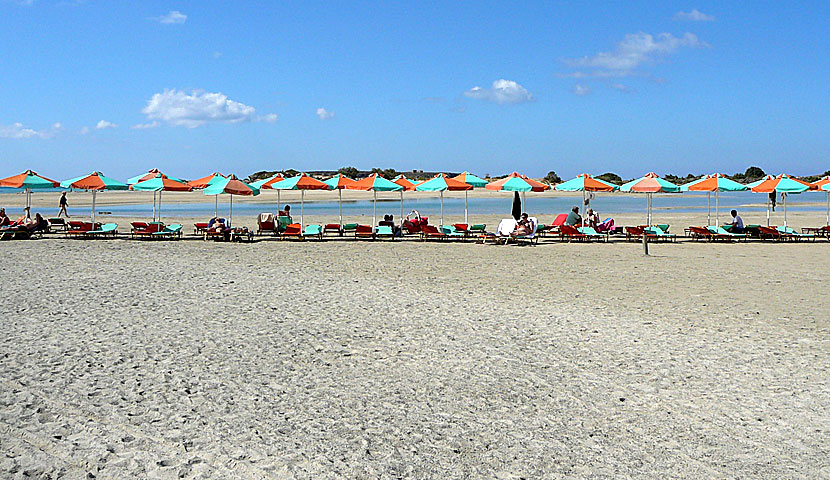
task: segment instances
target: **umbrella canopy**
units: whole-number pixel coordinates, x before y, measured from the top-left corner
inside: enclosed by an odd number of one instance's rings
[[[95,215],[96,193],[100,190],[126,190],[130,187],[126,184],[105,176],[101,173],[96,171],[89,174],[60,182],[60,187],[84,190],[91,190],[93,197],[91,216],[91,220],[94,225],[95,222]]]
[[[339,209],[339,224],[342,230],[343,221],[342,220],[342,190],[348,185],[355,183],[355,180],[352,179],[341,174],[338,174],[323,182],[323,183],[327,184],[331,189],[338,189]]]
[[[223,179],[229,177],[218,172],[215,172],[205,177],[187,182],[188,185],[195,189],[203,189]]]
[[[553,188],[558,191],[567,191],[572,192],[579,191],[583,192],[583,205],[586,205],[586,192],[611,192],[619,189],[618,186],[602,180],[594,178],[588,174],[581,174],[574,178],[559,184]],[[585,223],[585,215],[582,216],[583,228]]]
[[[178,178],[170,177],[164,174],[157,168],[153,168],[146,173],[135,176],[128,179],[126,183],[130,185],[134,184],[151,179],[157,177],[169,178],[176,181],[180,183],[187,183],[183,180]]]
[[[391,181],[403,187],[403,191],[411,191],[415,190],[416,183],[411,180],[407,179],[404,175],[399,175]]]
[[[776,177],[766,179],[758,183],[751,187],[751,192],[762,193],[801,193],[808,190],[815,189],[812,185],[808,183],[789,176],[785,174],[781,174]],[[787,227],[787,211],[786,196],[784,196],[784,226]]]
[[[673,183],[666,181],[653,172],[650,172],[644,176],[620,186],[620,190],[626,192],[647,193],[647,224],[651,226],[652,214],[652,193],[665,192],[671,193],[680,192],[681,188]]]
[[[376,223],[376,216],[377,194],[378,191],[403,191],[404,187],[396,183],[390,181],[374,173],[346,187],[347,189],[367,191],[372,191],[374,196],[373,220],[372,224],[373,228]]]
[[[232,205],[234,195],[255,196],[260,194],[260,189],[238,180],[233,174],[228,176],[218,179],[211,185],[207,186],[202,192],[206,195],[211,195],[230,194],[229,211],[229,226],[232,226]]]
[[[277,174],[262,180],[256,181],[249,184],[261,189],[273,189],[273,185],[285,179],[281,174],[277,173]]]
[[[327,184],[314,178],[304,173],[299,174],[299,175],[285,179],[272,185],[272,189],[283,190],[301,190],[301,225],[304,225],[304,220],[303,216],[304,212],[304,192],[307,190],[329,190],[331,187]]]
[[[441,224],[443,225],[444,221],[443,206],[443,192],[447,190],[454,191],[464,191],[473,190],[472,186],[464,182],[448,177],[444,174],[440,174],[435,177],[419,184],[415,188],[416,191],[421,191],[440,192],[441,204]]]
[[[452,178],[472,186],[472,187],[477,188],[485,187],[489,183],[485,180],[466,171]]]
[[[47,178],[39,175],[30,169],[20,174],[0,180],[0,187],[17,188],[24,188],[26,195],[26,208],[30,208],[31,204],[31,190],[45,190],[54,189],[60,187],[59,182]]]
[[[722,190],[726,192],[743,191],[750,189],[745,185],[741,184],[730,179],[721,174],[706,175],[701,178],[685,184],[681,186],[681,191],[696,191],[707,192],[707,224],[711,224],[710,217],[710,201],[711,193],[715,191],[716,197],[716,220],[715,225],[719,227],[719,194]]]
[[[508,176],[499,180],[489,183],[485,187],[486,189],[500,191],[510,191],[527,192],[531,191],[538,192],[544,191],[550,189],[550,186],[531,179],[524,175],[514,172]]]
[[[157,171],[155,175],[139,181],[131,185],[129,189],[137,191],[152,191],[154,195],[153,213],[154,221],[160,220],[161,204],[161,191],[191,191],[192,187],[178,180],[170,178]],[[158,211],[156,211],[156,194],[158,194]]]

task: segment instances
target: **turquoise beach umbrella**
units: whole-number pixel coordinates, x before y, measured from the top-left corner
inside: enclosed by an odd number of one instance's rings
[[[653,201],[652,197],[653,193],[664,192],[672,193],[681,192],[681,187],[671,182],[666,181],[653,172],[649,173],[638,179],[628,182],[620,187],[620,191],[627,192],[647,193],[647,224],[651,226],[652,216],[652,205]]]
[[[378,191],[402,191],[404,187],[388,180],[374,173],[345,187],[347,189],[354,190],[371,191],[373,192],[374,198],[373,219],[372,226],[376,226],[376,216],[377,194]]]
[[[435,177],[419,184],[415,188],[416,191],[423,191],[440,192],[441,204],[441,225],[444,225],[443,200],[443,192],[447,190],[454,191],[467,191],[472,189],[472,186],[464,182],[450,178],[443,174],[440,174]]]
[[[283,190],[301,190],[301,225],[304,225],[304,192],[307,190],[329,190],[330,186],[325,183],[307,175],[304,172],[296,176],[288,178],[272,185],[272,189]]]
[[[475,188],[482,188],[487,186],[487,181],[466,171],[452,178],[467,184]],[[468,217],[468,191],[465,190],[465,224],[469,224]]]
[[[619,186],[610,183],[600,179],[595,178],[588,174],[580,174],[575,178],[559,184],[553,188],[558,191],[583,192],[583,205],[586,205],[586,192],[599,192],[601,191],[611,192],[619,189]],[[582,225],[585,226],[585,214],[582,217]]]
[[[711,224],[711,218],[710,218],[711,204],[710,199],[712,191],[716,193],[716,221],[715,225],[719,227],[719,193],[722,191],[726,192],[743,191],[750,189],[745,185],[741,184],[730,179],[721,174],[711,174],[690,182],[680,186],[682,191],[703,191],[707,192],[707,226]]]
[[[202,193],[206,195],[215,195],[226,194],[230,194],[229,211],[229,226],[232,226],[232,215],[233,195],[256,196],[260,194],[260,189],[250,185],[237,179],[233,174],[225,178],[218,179],[211,185],[207,186]]]
[[[49,190],[59,188],[60,186],[59,182],[47,178],[39,175],[30,169],[20,174],[0,180],[0,187],[15,188],[23,188],[26,195],[26,208],[31,208],[31,196],[32,190]]]
[[[130,187],[126,184],[105,176],[101,173],[96,171],[89,174],[67,180],[60,183],[61,187],[79,190],[88,190],[92,192],[92,203],[91,220],[94,225],[95,217],[96,195],[98,190],[126,190]]]

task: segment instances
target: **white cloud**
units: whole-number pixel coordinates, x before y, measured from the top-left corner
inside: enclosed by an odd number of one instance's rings
[[[163,121],[171,125],[195,128],[210,122],[237,123],[258,120],[255,108],[229,99],[226,95],[219,93],[193,91],[190,95],[183,91],[173,89],[154,94],[142,110],[149,120],[156,121]]]
[[[168,14],[154,18],[159,22],[163,24],[184,24],[187,19],[187,15],[183,14],[178,11],[170,11]]]
[[[674,15],[674,20],[697,21],[714,21],[716,17],[701,12],[694,8],[691,12],[685,12],[681,11]]]
[[[629,87],[626,85],[619,83],[612,83],[608,86],[611,88],[624,93],[631,93],[633,90]]]
[[[116,128],[117,126],[118,125],[104,120],[101,120],[97,123],[95,128],[99,130],[112,128]]]
[[[576,84],[573,89],[573,93],[578,96],[583,96],[588,95],[592,93],[592,89],[587,85],[581,84]]]
[[[317,116],[322,120],[324,121],[332,118],[336,115],[334,114],[336,113],[328,111],[324,108],[320,107],[316,111]]]
[[[276,113],[271,113],[258,117],[258,121],[264,122],[267,123],[275,123],[278,121],[278,117]]]
[[[150,129],[158,127],[160,125],[158,121],[151,121],[153,122],[143,123],[137,124],[130,127],[132,129],[140,129],[138,130]]]
[[[477,86],[464,92],[464,96],[471,98],[488,101],[500,104],[513,104],[533,101],[534,97],[530,92],[516,82],[509,80],[501,79],[493,82],[492,88],[484,88]]]
[[[680,37],[676,37],[668,33],[660,33],[656,38],[649,34],[640,32],[635,34],[629,34],[618,44],[613,52],[601,52],[593,56],[570,60],[568,63],[574,66],[599,69],[586,75],[605,76],[624,76],[631,75],[632,71],[660,55],[668,55],[683,47],[699,47],[707,45],[701,41],[693,34],[687,33]]]
[[[25,127],[22,123],[17,122],[10,125],[0,125],[0,138],[24,139],[31,138],[40,138],[42,139],[51,138],[64,129],[61,123],[54,123],[50,129],[42,130],[37,130]]]

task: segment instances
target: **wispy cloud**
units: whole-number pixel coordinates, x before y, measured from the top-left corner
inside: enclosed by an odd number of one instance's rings
[[[632,89],[628,86],[624,84],[618,83],[610,83],[609,87],[615,90],[625,93],[629,93],[633,92],[633,89]]]
[[[104,120],[100,120],[96,125],[96,129],[100,130],[113,128],[117,128],[118,125]]]
[[[502,104],[516,104],[534,101],[533,95],[526,89],[514,81],[502,79],[500,79],[493,82],[492,87],[486,88],[476,86],[464,92],[464,96],[471,98]]]
[[[583,96],[591,94],[593,90],[588,85],[580,84],[576,84],[573,89],[572,91],[575,95],[579,96]]]
[[[641,32],[633,34],[629,34],[618,44],[613,52],[601,52],[593,56],[569,60],[568,63],[573,66],[580,67],[594,68],[610,76],[617,74],[623,77],[645,63],[652,61],[658,56],[671,54],[683,47],[695,47],[706,46],[693,33],[687,33],[680,37],[676,37],[668,33],[660,33],[656,38],[650,34]]]
[[[20,139],[37,138],[45,139],[54,137],[56,135],[64,129],[61,123],[54,123],[49,129],[37,130],[26,127],[21,123],[17,122],[10,125],[0,125],[0,138]]]
[[[162,121],[170,125],[192,128],[198,127],[207,123],[237,123],[253,121],[259,121],[272,122],[276,121],[276,114],[268,114],[261,116],[257,116],[255,108],[230,99],[225,94],[198,91],[194,91],[189,94],[184,91],[174,89],[154,94],[142,111],[151,122]]]
[[[142,130],[155,128],[161,125],[158,121],[152,121],[152,122],[136,124],[131,126],[130,128],[133,129]]]
[[[316,114],[322,121],[328,120],[334,117],[336,113],[329,111],[328,111],[324,108],[321,107],[316,110]]]
[[[691,12],[685,12],[681,11],[675,14],[674,20],[685,21],[706,21],[704,22],[715,21],[715,16],[707,14],[701,12],[694,8]]]
[[[165,24],[183,24],[187,21],[187,16],[179,11],[170,11],[168,14],[153,18],[160,23]]]

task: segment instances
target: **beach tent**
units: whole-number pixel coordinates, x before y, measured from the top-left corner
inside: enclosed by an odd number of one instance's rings
[[[126,184],[105,176],[100,172],[95,171],[89,174],[60,182],[61,187],[79,190],[88,190],[92,192],[92,199],[91,222],[95,224],[95,217],[96,197],[97,191],[104,190],[126,190],[130,187]]]
[[[250,183],[253,186],[261,189],[262,190],[273,189],[274,184],[284,180],[284,177],[278,173],[274,175],[265,179]],[[278,212],[282,208],[280,194],[280,190],[276,190],[278,199],[277,200],[277,208]]]
[[[713,191],[716,195],[716,219],[715,226],[719,228],[719,192],[726,192],[742,191],[749,190],[747,186],[734,181],[721,174],[706,175],[701,178],[685,184],[681,186],[681,191],[700,191],[707,192],[707,226],[711,224],[710,212],[711,208],[710,196]]]
[[[140,180],[130,185],[130,189],[136,191],[152,191],[154,195],[153,212],[153,221],[160,221],[161,215],[161,195],[162,191],[191,191],[192,187],[179,180],[168,177],[158,171],[154,176]],[[156,195],[158,195],[158,210],[156,210]],[[135,177],[129,180],[135,179]]]
[[[301,190],[301,220],[300,224],[304,226],[304,192],[307,190],[327,190],[331,189],[330,186],[325,183],[307,175],[304,172],[298,175],[275,183],[270,187],[277,190]]]
[[[448,177],[444,174],[438,174],[436,177],[416,185],[415,190],[420,191],[439,192],[441,201],[441,225],[444,224],[443,192],[447,190],[454,191],[465,191],[472,190],[472,186],[461,181]]]
[[[229,216],[228,227],[233,227],[232,217],[233,195],[252,196],[260,195],[260,189],[252,186],[239,180],[233,175],[228,176],[217,180],[203,190],[204,195],[214,195],[217,197],[221,194],[230,194],[229,209]]]
[[[521,192],[523,203],[525,199],[524,196],[526,192],[541,192],[550,189],[550,186],[531,179],[526,176],[513,171],[511,174],[506,177],[487,184],[485,188],[489,190],[500,191],[504,191]]]
[[[819,191],[824,191],[827,196],[827,208],[826,225],[830,225],[830,176],[826,176],[811,184],[813,188]]]
[[[31,170],[28,170],[23,173],[0,180],[0,187],[24,189],[26,197],[26,208],[31,208],[31,196],[32,190],[52,190],[60,187],[60,183],[42,176]]]
[[[218,172],[214,172],[214,173],[205,177],[187,182],[186,183],[194,189],[203,189],[205,188],[228,177]],[[214,217],[218,217],[218,194],[215,197],[215,212]]]
[[[619,189],[619,186],[610,183],[593,177],[584,173],[570,180],[559,184],[554,187],[554,190],[572,192],[581,191],[583,195],[583,207],[586,203],[586,196],[587,192],[611,192]],[[583,215],[582,220],[583,228],[585,225],[585,215]]]
[[[337,174],[329,179],[322,182],[329,186],[330,189],[337,189],[338,193],[339,207],[339,224],[342,230],[343,223],[342,214],[342,191],[346,186],[355,182],[356,181],[341,174]]]
[[[661,178],[653,172],[650,172],[644,176],[620,186],[620,191],[626,192],[647,193],[647,225],[651,226],[652,218],[652,205],[653,203],[652,194],[660,192],[674,193],[682,191],[680,187]]]
[[[400,221],[402,227],[404,220],[404,209],[403,205],[404,195],[404,191],[415,191],[416,182],[406,178],[402,173],[392,180],[392,182],[397,184],[404,188],[400,192]]]
[[[474,188],[482,188],[486,186],[488,182],[481,178],[466,171],[452,178],[453,179],[467,184]],[[465,213],[464,220],[465,224],[469,224],[468,219],[468,192],[469,191],[465,190]]]
[[[374,205],[372,226],[376,226],[376,216],[377,194],[378,191],[401,191],[405,188],[400,185],[392,182],[374,173],[346,187],[347,189],[367,191],[372,191],[374,196]]]
[[[789,176],[784,173],[776,177],[764,180],[750,188],[752,192],[759,193],[783,193],[788,194],[793,193],[797,194],[814,188],[808,183]],[[785,194],[783,203],[784,209],[784,222],[783,226],[787,227],[787,197]]]

